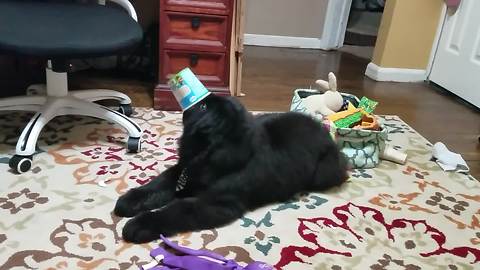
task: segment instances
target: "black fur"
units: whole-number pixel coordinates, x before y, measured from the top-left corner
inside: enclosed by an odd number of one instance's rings
[[[183,113],[184,129],[180,142],[178,163],[164,172],[148,184],[131,190],[119,198],[114,210],[115,215],[126,217],[135,217],[127,222],[123,230],[123,239],[130,242],[141,243],[157,239],[161,233],[168,236],[181,232],[209,229],[227,224],[239,218],[246,212],[266,204],[288,200],[297,193],[303,191],[319,191],[341,184],[347,177],[345,161],[327,131],[311,118],[297,113],[268,114],[255,117],[248,113],[236,99],[217,96],[213,94]],[[189,179],[183,190],[176,192],[177,181],[182,173]]]

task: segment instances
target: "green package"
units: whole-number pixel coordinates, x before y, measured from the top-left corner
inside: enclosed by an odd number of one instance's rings
[[[339,119],[333,122],[337,128],[348,128],[362,120],[362,112],[357,112],[344,118]]]
[[[371,100],[365,97],[362,97],[362,99],[360,101],[358,108],[360,108],[364,110],[366,112],[370,114],[374,111],[378,103],[378,102]]]

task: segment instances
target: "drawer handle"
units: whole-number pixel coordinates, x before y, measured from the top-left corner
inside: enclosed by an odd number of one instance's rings
[[[201,26],[200,25],[201,22],[199,17],[193,17],[191,21],[191,26],[193,29],[197,29]]]
[[[191,54],[190,57],[190,65],[192,66],[196,66],[198,63],[199,58],[198,54]]]

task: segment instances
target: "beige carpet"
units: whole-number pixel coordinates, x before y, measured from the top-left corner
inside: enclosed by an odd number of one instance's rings
[[[304,194],[296,200],[259,209],[226,227],[213,230],[185,234],[172,238],[183,245],[211,250],[243,262],[255,260],[264,261],[283,269],[480,269],[480,185],[473,177],[452,173],[444,173],[430,158],[431,145],[396,116],[386,117],[392,144],[408,153],[409,161],[405,166],[383,161],[377,169],[352,171],[350,180],[342,188],[323,193]],[[40,152],[35,156],[33,170],[23,175],[15,175],[8,170],[8,158],[12,154],[19,131],[28,120],[28,114],[0,114],[0,269],[134,269],[150,260],[149,251],[158,244],[133,245],[122,242],[120,231],[127,220],[114,217],[111,212],[117,197],[128,189],[145,183],[176,161],[176,141],[181,133],[181,115],[147,109],[137,109],[135,117],[145,131],[143,142],[144,151],[138,154],[126,154],[124,149],[125,133],[120,129],[105,122],[89,118],[60,117],[46,128],[38,146]],[[97,184],[103,181],[107,182],[106,188]]]

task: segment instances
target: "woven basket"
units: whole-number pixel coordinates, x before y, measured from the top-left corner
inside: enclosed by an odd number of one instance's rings
[[[291,104],[290,111],[303,113],[311,116],[315,119],[323,124],[327,128],[341,150],[345,155],[348,160],[351,167],[354,168],[375,168],[380,162],[380,153],[383,152],[388,135],[388,133],[384,125],[380,122],[381,131],[353,129],[351,128],[337,128],[325,123],[324,118],[321,114],[309,114],[303,100],[310,95],[321,94],[319,91],[311,89],[295,89]],[[341,93],[345,100],[353,100],[359,102],[359,99],[353,95],[345,93]]]

